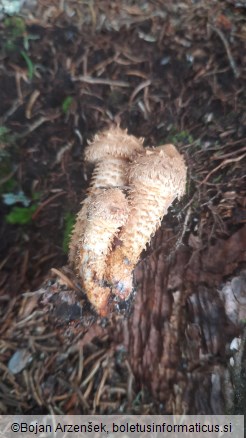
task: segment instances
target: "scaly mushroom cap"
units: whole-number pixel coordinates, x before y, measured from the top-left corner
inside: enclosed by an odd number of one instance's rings
[[[140,152],[143,148],[143,139],[139,139],[132,135],[127,135],[127,130],[123,130],[119,127],[112,127],[100,133],[95,135],[93,141],[89,143],[85,150],[84,156],[86,161],[94,163],[104,160],[108,157],[121,158],[129,159],[134,156],[136,152]]]
[[[179,198],[185,193],[186,175],[186,166],[183,158],[173,145],[164,145],[158,150],[149,150],[144,154],[139,155],[130,166],[129,171],[129,183],[136,187],[140,185],[150,186],[158,192],[160,190],[168,196],[171,195],[175,195],[174,198],[178,196]]]
[[[154,153],[154,154],[158,152],[162,151],[171,158],[179,158],[181,157],[180,154],[176,148],[173,144],[166,144],[157,146],[151,147],[145,147],[146,155],[150,155]]]
[[[127,298],[131,292],[132,288],[132,272],[143,250],[155,232],[168,208],[176,197],[180,197],[185,192],[186,178],[186,167],[182,157],[175,148],[167,146],[166,150],[152,151],[148,152],[137,157],[134,162],[130,165],[129,172],[129,187],[130,185],[129,198],[130,212],[126,223],[123,227],[118,237],[121,243],[109,256],[107,263],[106,274],[109,283],[113,284],[113,292],[123,299]]]

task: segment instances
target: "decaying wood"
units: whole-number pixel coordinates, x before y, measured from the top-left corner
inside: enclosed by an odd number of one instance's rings
[[[138,291],[132,309],[132,315],[122,323],[123,331],[120,326],[118,339],[126,345],[132,370],[139,382],[148,386],[154,396],[164,404],[166,412],[171,413],[206,414],[204,413],[223,414],[234,407],[235,388],[230,360],[231,353],[229,348],[231,340],[243,333],[243,323],[246,313],[245,289],[238,297],[230,296],[228,300],[220,290],[224,275],[231,276],[246,260],[245,248],[246,234],[246,226],[226,240],[219,240],[214,246],[210,245],[206,251],[199,250],[195,252],[187,245],[180,246],[175,253],[173,249],[176,238],[171,230],[159,230],[152,244],[152,248],[157,250],[139,264],[135,272],[135,279]],[[243,311],[243,315],[231,318],[230,312],[232,306]],[[244,298],[244,312],[241,304]],[[246,348],[242,343],[242,352]]]
[[[58,349],[58,345],[67,346],[68,352],[73,348],[82,348],[87,345],[94,339],[101,339],[106,333],[111,339],[111,348],[116,349],[123,344],[126,349],[129,362],[137,385],[148,387],[155,398],[163,404],[165,413],[220,414],[230,411],[242,413],[242,402],[244,395],[243,376],[245,364],[245,344],[246,336],[243,323],[246,317],[245,280],[246,275],[244,270],[246,258],[244,244],[246,237],[246,225],[224,240],[220,239],[213,245],[209,245],[206,250],[192,248],[193,242],[190,238],[188,243],[175,249],[176,237],[171,229],[163,226],[157,233],[146,256],[138,265],[135,271],[136,295],[129,303],[126,315],[121,316],[117,302],[112,314],[107,320],[98,317],[81,289],[73,272],[67,267],[51,272],[46,281],[36,292],[24,294],[18,298],[15,307],[10,307],[1,322],[0,336],[5,345],[16,343],[21,348],[30,343],[48,336],[52,336],[54,348]]]

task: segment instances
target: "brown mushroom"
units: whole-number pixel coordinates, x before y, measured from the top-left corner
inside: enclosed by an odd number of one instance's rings
[[[128,203],[126,197],[118,188],[114,189],[102,189],[100,193],[91,196],[88,204],[86,225],[82,235],[79,240],[78,245],[79,249],[75,261],[75,266],[82,283],[85,292],[89,300],[95,307],[97,311],[100,315],[106,315],[107,303],[110,292],[110,289],[104,285],[104,275],[106,268],[106,259],[112,245],[114,238],[127,219],[128,215]]]
[[[180,159],[180,154],[177,149],[173,144],[163,144],[165,145],[161,145],[154,147],[150,148],[146,148],[145,147],[146,155],[159,152],[162,151],[168,156],[171,158],[175,158]]]
[[[93,141],[89,144],[85,150],[85,161],[96,165],[92,177],[92,184],[90,190],[99,187],[121,187],[127,185],[128,181],[126,168],[130,160],[139,152],[143,150],[143,139],[139,139],[134,136],[127,133],[127,130],[123,130],[118,126],[116,127],[112,127],[100,133],[95,135]]]
[[[139,152],[143,150],[143,139],[139,139],[134,136],[127,134],[127,130],[123,130],[119,127],[112,127],[96,135],[91,143],[86,147],[84,156],[86,162],[95,165],[87,198],[83,201],[81,210],[78,214],[76,222],[70,242],[69,255],[69,262],[74,268],[74,262],[78,248],[78,242],[83,234],[87,218],[87,209],[90,202],[90,196],[99,193],[102,188],[117,187],[122,188],[128,184],[127,168],[130,160]]]
[[[129,200],[130,212],[126,223],[119,234],[118,238],[121,244],[116,247],[115,251],[110,253],[107,263],[107,272],[106,276],[108,280],[113,286],[113,292],[124,300],[128,297],[132,290],[132,273],[134,268],[140,257],[141,253],[159,226],[163,217],[167,212],[168,208],[177,197],[179,198],[185,193],[186,177],[186,167],[183,158],[173,145],[165,145],[158,149],[148,150],[143,154],[138,156],[130,166],[129,171],[129,183],[130,187]]]

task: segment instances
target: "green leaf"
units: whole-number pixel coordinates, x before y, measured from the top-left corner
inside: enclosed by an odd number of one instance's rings
[[[26,26],[25,22],[21,17],[13,16],[14,17],[9,17],[4,20],[4,24],[11,34],[12,37],[15,38],[21,37],[26,31]]]
[[[32,217],[37,208],[37,205],[33,205],[27,208],[21,207],[14,207],[9,214],[8,213],[5,217],[6,222],[10,224],[23,225],[30,223],[32,221]]]
[[[7,127],[3,126],[0,126],[0,139],[5,139],[6,135],[8,135],[10,131]]]
[[[173,127],[170,132],[166,140],[171,142],[175,144],[176,143],[183,143],[181,144],[193,143],[194,141],[193,137],[192,136],[189,132],[189,131],[184,130],[182,131],[177,131],[175,127]]]
[[[1,186],[0,187],[0,194],[3,194],[5,192],[12,192],[16,189],[17,183],[15,179],[13,178],[11,178],[4,182],[3,182]],[[1,175],[1,170],[2,170],[0,166],[0,177]]]
[[[20,53],[24,59],[27,65],[28,69],[28,76],[31,81],[33,79],[34,69],[34,65],[30,58],[25,51],[21,51]]]
[[[0,145],[3,144],[9,144],[14,143],[15,139],[15,134],[8,128],[4,126],[0,125]],[[0,159],[6,156],[7,152],[0,148]]]
[[[71,237],[71,233],[73,229],[75,222],[75,215],[69,212],[65,215],[64,219],[65,225],[63,235],[63,241],[62,246],[64,253],[68,253],[70,239]]]
[[[67,96],[69,97],[66,97],[62,103],[62,110],[66,115],[69,110],[73,102],[73,97],[71,96]]]
[[[32,200],[35,200],[36,201],[40,199],[42,194],[41,192],[33,192],[32,195]]]

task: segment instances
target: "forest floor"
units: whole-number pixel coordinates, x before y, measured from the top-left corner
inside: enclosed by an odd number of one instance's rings
[[[0,23],[0,192],[1,220],[0,224],[1,268],[0,286],[1,316],[6,328],[7,316],[21,293],[38,289],[52,267],[58,268],[66,264],[69,234],[88,185],[83,162],[83,149],[96,132],[116,122],[136,136],[145,138],[145,145],[175,144],[184,155],[188,166],[188,183],[185,197],[171,208],[165,220],[196,251],[201,248],[226,240],[245,227],[246,97],[246,8],[243,2],[202,0],[198,1],[158,1],[120,2],[104,0],[94,2],[39,0],[35,8],[17,16],[5,16]],[[86,346],[82,365],[81,347],[69,349],[65,346],[55,346],[51,339],[38,337],[28,353],[24,342],[26,328],[22,324],[18,339],[0,341],[1,367],[4,378],[0,383],[0,412],[16,413],[48,410],[55,413],[70,412],[110,413],[115,412],[161,413],[164,408],[134,381],[125,350],[119,347],[113,348],[107,337]],[[232,256],[238,250],[232,243],[229,254],[213,254],[219,283],[236,272],[243,259],[234,260]],[[23,370],[10,375],[8,371],[9,361],[20,347]],[[229,258],[232,267],[227,271],[224,257]],[[80,381],[79,390],[73,383]]]

